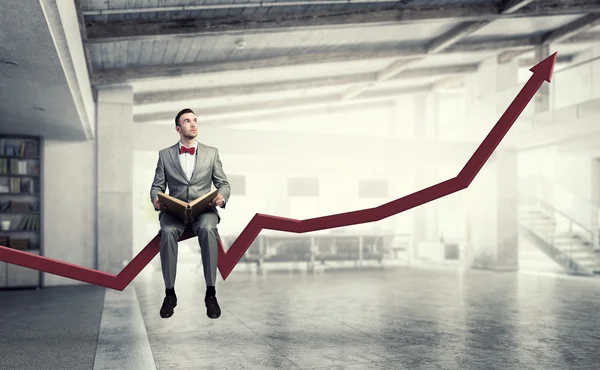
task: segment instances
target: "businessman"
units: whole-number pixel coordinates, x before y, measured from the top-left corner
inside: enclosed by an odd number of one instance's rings
[[[230,186],[219,157],[218,149],[197,142],[197,119],[192,109],[184,109],[175,116],[175,128],[180,136],[180,141],[172,146],[159,151],[159,156],[150,194],[155,210],[159,211],[160,229],[160,257],[166,295],[159,313],[162,318],[171,317],[177,304],[177,298],[174,287],[175,283],[178,252],[178,240],[187,226],[197,235],[200,247],[206,286],[205,304],[207,316],[213,319],[220,318],[221,312],[216,296],[215,286],[217,271],[218,244],[219,238],[217,225],[221,220],[216,206],[224,208],[230,196]],[[211,208],[200,215],[190,225],[186,225],[178,218],[164,211],[164,207],[158,199],[157,194],[169,188],[169,195],[186,202],[191,201],[209,192],[213,183],[218,190],[218,194],[211,202]]]

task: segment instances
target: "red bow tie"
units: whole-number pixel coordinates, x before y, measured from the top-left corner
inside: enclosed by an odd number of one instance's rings
[[[179,153],[180,154],[189,153],[190,155],[194,155],[195,153],[195,147],[188,148],[182,145],[180,148]]]

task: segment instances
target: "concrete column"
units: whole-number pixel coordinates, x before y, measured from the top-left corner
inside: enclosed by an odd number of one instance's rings
[[[413,210],[414,214],[413,224],[412,247],[410,254],[413,257],[419,257],[418,244],[421,242],[426,242],[438,240],[438,206],[435,201],[417,207]],[[414,97],[414,133],[415,139],[433,139],[436,135],[435,117],[437,113],[432,103],[436,99],[428,95],[419,95]],[[437,168],[428,166],[417,166],[415,170],[414,178],[416,190],[433,185],[437,182]],[[418,161],[418,157],[413,160]]]
[[[469,197],[469,206],[470,254],[472,267],[486,269],[505,271],[518,269],[518,191],[516,179],[518,171],[517,152],[503,152],[497,154],[493,162],[487,163],[468,189]]]
[[[535,95],[533,101],[535,113],[539,113],[546,112],[550,110],[550,85],[547,83],[543,83],[540,88]],[[534,49],[534,63],[536,64],[547,58],[550,54],[549,45],[545,44],[547,45],[537,46]]]
[[[497,149],[465,192],[468,199],[468,212],[467,223],[468,237],[466,251],[466,266],[495,270],[518,270],[518,153]],[[518,79],[516,62],[501,64],[496,60],[490,60],[472,81],[478,84],[469,86],[471,90],[486,89],[486,95],[505,91],[517,84]],[[510,99],[501,95],[503,99],[482,99],[482,108],[477,110],[478,123],[485,124],[487,134],[510,103]],[[480,86],[481,81],[486,81],[487,87]],[[479,95],[476,90],[475,95]]]
[[[590,212],[591,224],[595,233],[594,245],[594,249],[600,250],[600,181],[600,158],[592,158],[591,175],[592,184]]]
[[[97,229],[98,270],[112,273],[118,273],[122,270],[124,262],[132,260],[133,226],[132,188],[133,184],[133,92],[132,87],[123,87],[103,88],[98,90],[97,103]]]

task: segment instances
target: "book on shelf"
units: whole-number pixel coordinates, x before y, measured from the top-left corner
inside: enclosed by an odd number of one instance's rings
[[[35,176],[39,175],[40,171],[40,165],[38,159],[22,159],[4,158],[0,158],[0,174],[30,175]]]
[[[39,244],[35,243],[28,239],[22,238],[11,238],[7,236],[0,236],[0,245],[15,249],[22,250],[30,250],[39,248]]]
[[[39,231],[41,227],[40,198],[41,183],[40,179],[41,169],[41,139],[25,136],[11,135],[0,137],[0,196],[0,245],[15,249],[26,251],[40,248],[40,236]],[[21,197],[22,194],[35,196],[32,200],[27,197]]]
[[[9,137],[11,138],[0,138],[0,155],[4,156],[27,157],[37,157],[40,155],[39,148],[39,141],[27,138]],[[19,142],[18,144],[14,144],[15,141]]]
[[[6,201],[0,201],[0,213],[22,213],[35,212],[39,212],[40,210],[39,206],[40,204],[39,200],[35,200],[34,202],[23,201],[10,200]]]
[[[40,215],[34,214],[30,214],[22,217],[18,227],[16,230],[25,231],[35,231],[39,230],[40,226]]]
[[[171,213],[180,219],[186,224],[191,223],[202,213],[211,208],[210,203],[216,196],[218,192],[217,188],[190,202],[186,202],[161,192],[157,194],[159,200],[164,207],[164,211]]]

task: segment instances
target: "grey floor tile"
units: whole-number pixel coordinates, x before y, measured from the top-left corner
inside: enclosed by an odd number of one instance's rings
[[[169,368],[170,353],[185,353],[178,367],[219,366],[215,359],[202,353],[208,348],[228,358],[231,368],[283,366],[306,369],[525,369],[593,368],[600,358],[596,348],[600,338],[600,324],[595,307],[600,297],[597,278],[554,278],[508,273],[423,269],[399,268],[378,270],[335,270],[324,273],[283,272],[260,275],[240,270],[217,284],[217,293],[224,315],[216,321],[206,318],[203,300],[205,289],[202,274],[192,268],[184,269],[177,287],[179,305],[173,318],[164,321],[157,315],[165,292],[159,270],[144,280],[136,281],[136,288],[158,368]],[[250,348],[272,360],[265,362],[256,357],[245,362],[243,353]],[[189,338],[187,344],[181,342],[177,337]]]
[[[180,370],[187,369],[220,370],[253,369],[299,369],[296,365],[248,329],[236,329],[230,330],[218,327],[207,328],[209,329],[179,333],[165,333],[150,335],[149,338],[155,358],[157,369],[176,369]]]
[[[337,366],[381,362],[393,360],[399,364],[414,365],[422,362],[418,353],[407,353],[345,325],[330,318],[295,318],[281,321],[245,320],[248,327],[285,356],[302,368],[309,368],[323,366]]]

